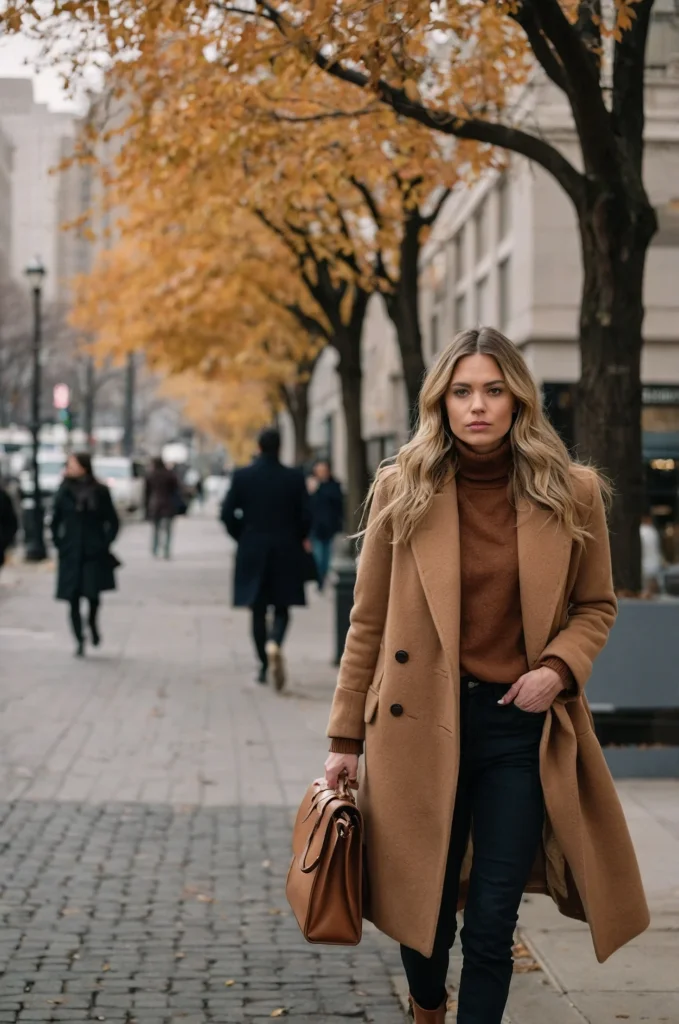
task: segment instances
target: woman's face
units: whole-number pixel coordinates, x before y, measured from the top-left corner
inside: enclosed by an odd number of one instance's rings
[[[74,455],[70,454],[67,460],[65,472],[66,477],[77,478],[86,475],[86,472]]]
[[[490,355],[474,354],[460,359],[457,363],[445,397],[445,403],[451,430],[455,436],[481,453],[489,452],[499,445],[512,426],[512,415],[518,404],[508,387],[498,364]]]

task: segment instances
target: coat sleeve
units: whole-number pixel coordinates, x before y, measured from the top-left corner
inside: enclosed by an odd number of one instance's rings
[[[63,516],[63,512],[62,493],[60,488],[56,494],[54,500],[50,526],[52,538],[55,548],[59,549],[61,539],[60,532]]]
[[[342,658],[327,731],[328,737],[358,740],[364,739],[365,729],[363,718],[367,691],[373,679],[386,619],[390,587],[393,549],[388,528],[374,529],[376,515],[386,506],[388,481],[383,476],[376,489],[371,508],[366,532],[359,560],[350,625]]]
[[[118,534],[120,525],[119,518],[117,513],[108,487],[104,487],[103,515],[107,536],[108,545],[112,544]]]
[[[300,538],[303,542],[308,537],[311,530],[312,520],[312,509],[311,502],[304,475],[300,472],[298,489]]]
[[[0,532],[0,540],[5,548],[11,546],[15,539],[19,525],[13,502],[10,496],[4,490],[0,490],[0,503],[2,524],[2,529]]]
[[[569,603],[567,624],[546,647],[540,659],[543,664],[548,658],[558,658],[571,670],[574,684],[556,700],[566,702],[579,698],[591,673],[594,660],[604,647],[617,613],[617,604],[613,584],[609,538],[604,506],[597,480],[592,476],[591,508],[586,528],[590,536],[585,543]]]
[[[234,471],[231,484],[223,501],[220,518],[230,536],[237,540],[239,539],[243,526],[243,520],[235,514],[238,510],[242,512],[241,483],[241,478],[239,472]]]

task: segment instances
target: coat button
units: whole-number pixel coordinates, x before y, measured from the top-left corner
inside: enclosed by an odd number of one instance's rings
[[[395,655],[396,660],[401,664],[405,664],[409,659],[409,655],[407,651],[403,650],[398,650]]]
[[[401,704],[396,703],[391,705],[390,711],[393,716],[398,717],[402,715],[404,710]]]

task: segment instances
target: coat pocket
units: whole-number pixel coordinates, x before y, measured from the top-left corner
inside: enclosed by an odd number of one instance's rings
[[[364,721],[367,725],[372,722],[376,714],[379,701],[379,692],[375,687],[371,685],[367,692],[364,710]]]

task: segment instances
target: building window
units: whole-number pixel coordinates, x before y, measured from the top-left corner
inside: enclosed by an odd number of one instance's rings
[[[499,326],[501,331],[506,332],[511,314],[510,303],[510,258],[506,257],[498,266],[499,315]]]
[[[435,302],[440,302],[445,295],[446,287],[447,265],[447,254],[445,249],[441,249],[435,254],[431,262],[430,270]]]
[[[430,337],[432,354],[436,354],[439,349],[439,318],[437,313],[431,316],[431,322]]]
[[[488,234],[488,204],[485,198],[479,206],[474,218],[475,232],[475,259],[477,263],[487,254],[489,241]]]
[[[454,278],[455,282],[461,281],[465,274],[465,261],[464,256],[465,234],[463,227],[458,232],[454,239],[454,260],[455,264],[454,271]]]
[[[475,314],[476,320],[479,325],[483,325],[487,323],[489,319],[488,301],[489,287],[488,277],[485,276],[476,282],[475,291]]]
[[[500,241],[503,241],[509,233],[511,226],[510,195],[507,176],[505,173],[499,180],[497,188],[498,200],[498,236]]]
[[[456,297],[454,314],[455,320],[454,328],[455,328],[456,333],[466,328],[466,298],[465,294],[461,294]]]

